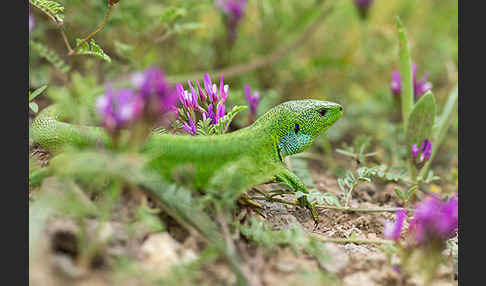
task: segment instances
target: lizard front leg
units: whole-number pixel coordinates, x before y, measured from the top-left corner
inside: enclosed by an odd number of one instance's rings
[[[275,176],[279,181],[283,182],[288,185],[293,189],[297,191],[301,191],[304,193],[308,194],[307,188],[300,178],[288,169],[284,168],[282,171]],[[300,205],[307,208],[311,211],[312,217],[316,226],[318,223],[318,216],[317,211],[314,204],[308,201],[307,196],[303,196],[298,199]]]

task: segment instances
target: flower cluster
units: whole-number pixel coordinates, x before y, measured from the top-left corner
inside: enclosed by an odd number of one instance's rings
[[[395,244],[400,260],[400,266],[398,274],[405,270],[409,274],[419,274],[424,279],[422,285],[431,285],[430,282],[436,277],[439,265],[444,262],[442,253],[446,247],[446,240],[453,237],[457,233],[458,227],[458,201],[457,195],[445,201],[435,196],[430,196],[418,203],[415,209],[415,213],[405,234],[407,239],[402,243]],[[404,211],[398,211],[395,223],[387,222],[384,227],[384,237],[398,242],[405,217]]]
[[[249,104],[250,111],[249,116],[249,120],[251,124],[255,120],[257,113],[257,109],[259,104],[260,96],[259,98],[259,94],[256,90],[252,95],[250,88],[248,84],[245,84],[244,88],[245,96]]]
[[[136,74],[132,77],[132,82],[135,88],[128,88],[115,90],[109,85],[104,95],[98,98],[96,104],[97,111],[102,120],[102,124],[107,131],[113,135],[118,133],[120,129],[126,127],[141,118],[150,122],[155,121],[167,113],[167,111],[172,110],[176,100],[176,96],[172,86],[167,82],[162,71],[156,68],[148,68],[145,72]]]
[[[138,82],[131,79],[138,91],[138,94],[146,104],[146,114],[153,117],[157,117],[173,109],[176,103],[177,97],[176,99],[175,91],[172,86],[166,79],[164,73],[160,70],[156,68],[149,68],[140,76],[138,76]]]
[[[417,99],[426,92],[432,88],[432,83],[427,81],[428,74],[426,73],[419,82],[418,80],[417,82],[416,75],[417,66],[414,62],[412,65],[412,73],[414,93],[414,98]],[[402,91],[401,81],[401,77],[399,72],[396,69],[392,74],[392,78],[391,89],[393,94],[396,95],[400,95]]]
[[[419,145],[421,146],[417,147],[417,144],[413,144],[411,148],[411,151],[413,159],[414,164],[419,168],[420,168],[424,165],[426,161],[430,159],[432,153],[433,147],[432,142],[427,139],[426,139]]]
[[[397,241],[399,240],[404,221],[405,221],[407,211],[403,209],[400,209],[396,211],[396,219],[395,223],[388,221],[385,222],[383,233],[385,238],[392,240]]]
[[[35,20],[32,14],[30,4],[29,7],[29,35],[30,33],[31,32],[35,25]]]
[[[176,90],[179,101],[182,105],[180,109],[176,109],[179,119],[183,124],[184,130],[191,135],[197,135],[197,131],[195,122],[197,113],[200,113],[204,122],[210,119],[209,125],[215,125],[219,123],[220,119],[226,115],[225,103],[228,95],[229,86],[223,84],[223,74],[220,78],[219,90],[216,84],[213,84],[209,75],[205,73],[203,82],[204,86],[204,91],[201,87],[200,83],[196,79],[197,91],[194,89],[192,82],[188,80],[189,91],[184,89],[183,85],[179,82],[176,86]]]
[[[236,34],[236,30],[239,23],[244,15],[247,3],[247,0],[216,0],[216,5],[221,9],[223,13],[227,16],[225,21],[228,28],[230,41],[233,42],[235,38]]]
[[[456,195],[445,202],[434,196],[429,196],[417,205],[414,216],[412,219],[407,233],[412,236],[413,240],[419,245],[423,245],[430,242],[443,241],[450,238],[456,234],[458,226],[458,200]],[[383,234],[385,238],[398,241],[406,215],[405,210],[400,210],[396,212],[396,219],[395,223],[389,222],[385,222]]]
[[[366,18],[368,14],[368,11],[373,2],[373,0],[354,0],[355,5],[357,8],[362,19]]]
[[[409,231],[414,234],[415,240],[418,244],[424,244],[431,241],[443,241],[452,237],[457,233],[458,223],[458,200],[456,196],[452,197],[447,201],[443,201],[434,196],[430,196],[418,204],[416,210],[415,215],[410,224]]]
[[[116,91],[110,86],[108,86],[104,95],[104,96],[98,98],[96,102],[96,107],[98,112],[102,118],[102,126],[111,134],[112,134],[134,121],[141,113],[143,104],[140,98],[136,96],[135,92],[131,89],[121,89]]]

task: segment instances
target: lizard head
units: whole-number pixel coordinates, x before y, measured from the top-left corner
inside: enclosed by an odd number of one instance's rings
[[[342,106],[336,103],[324,101],[308,99],[306,100],[298,100],[285,102],[275,107],[262,117],[262,121],[273,120],[272,129],[272,135],[277,141],[281,156],[285,156],[301,152],[311,145],[315,138],[324,132],[340,118],[343,112]]]

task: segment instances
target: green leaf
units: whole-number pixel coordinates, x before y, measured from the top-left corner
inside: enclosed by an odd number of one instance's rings
[[[346,193],[347,191],[344,185],[344,180],[342,178],[338,178],[337,183],[338,181],[338,185],[342,192]]]
[[[458,98],[458,88],[457,84],[455,88],[454,88],[449,96],[440,118],[438,120],[437,128],[437,132],[435,137],[436,143],[435,141],[437,147],[438,147],[442,140],[449,126],[452,121],[452,113],[456,110],[455,108],[457,104]]]
[[[172,23],[180,19],[186,15],[187,14],[187,10],[183,8],[175,7],[169,7],[163,10],[160,18],[162,22],[168,23]]]
[[[29,108],[35,113],[39,112],[38,111],[38,105],[34,102],[29,102]]]
[[[82,44],[80,44],[84,41],[80,39],[76,39],[76,55],[89,55],[97,57],[104,60],[108,62],[111,62],[111,58],[102,50],[100,46],[95,43],[94,39],[91,39],[90,43],[86,42]]]
[[[401,94],[402,118],[403,122],[405,131],[409,123],[408,121],[413,105],[414,96],[412,70],[411,58],[410,55],[407,37],[404,27],[399,17],[397,17],[396,23],[398,31],[399,49],[399,69],[401,80],[402,89]]]
[[[29,44],[32,49],[39,54],[39,56],[45,59],[53,65],[60,71],[63,73],[67,73],[70,69],[70,65],[69,67],[55,52],[51,50],[47,47],[40,43],[32,40],[31,41],[30,39]]]
[[[433,144],[433,150],[430,158],[422,169],[419,174],[420,177],[423,177],[427,171],[430,164],[434,157],[450,125],[453,120],[454,113],[457,109],[458,95],[458,86],[456,85],[449,96],[441,115],[440,116],[436,125]]]
[[[199,120],[197,123],[197,134],[202,135],[207,135],[205,136],[212,135],[215,133],[215,126],[210,124],[211,120],[212,120],[211,118],[207,118],[204,122],[204,120]]]
[[[340,203],[337,197],[334,195],[330,193],[325,193],[323,196],[326,202],[330,205],[334,205],[340,207],[341,207]]]
[[[63,10],[64,12],[64,7],[60,4],[56,2],[52,1],[44,0],[29,0],[30,4],[31,4],[39,9],[49,16],[56,24],[62,24],[63,22],[64,17]]]
[[[407,200],[414,194],[417,189],[417,185],[416,185],[412,186],[412,187],[408,189],[407,194]]]
[[[35,91],[31,93],[29,91],[29,101],[31,101],[43,92],[47,87],[47,85],[45,85],[41,87],[35,90]]]
[[[322,204],[324,200],[324,198],[323,194],[316,189],[311,189],[313,190],[310,190],[308,195],[307,195],[309,203],[310,202],[317,201],[318,204]]]
[[[158,128],[155,128],[151,131],[155,134],[168,134],[168,132],[165,128],[161,127],[156,127]]]
[[[403,200],[406,201],[406,199],[405,195],[400,189],[396,188],[394,188],[394,190],[398,197]]]
[[[233,119],[239,112],[247,109],[249,107],[245,106],[234,106],[232,110],[225,115],[224,117],[219,119],[218,123],[214,125],[217,134],[221,134],[226,133],[227,130]]]
[[[301,191],[297,191],[296,193],[295,191],[295,198],[298,199],[302,197],[307,195],[307,194]]]
[[[416,143],[418,147],[425,139],[433,140],[432,135],[435,117],[436,109],[436,104],[435,99],[432,93],[429,90],[426,94],[421,97],[414,107],[411,113],[408,121],[409,125],[406,134],[406,146],[408,154],[411,156],[411,146]]]

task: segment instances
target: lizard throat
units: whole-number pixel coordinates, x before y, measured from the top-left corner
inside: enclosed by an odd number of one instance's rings
[[[312,141],[312,135],[302,134],[303,133],[296,134],[292,129],[289,133],[282,137],[279,143],[279,148],[280,152],[279,153],[280,156],[286,156],[298,153],[304,150],[305,147],[309,145]]]

